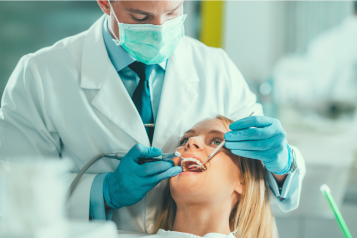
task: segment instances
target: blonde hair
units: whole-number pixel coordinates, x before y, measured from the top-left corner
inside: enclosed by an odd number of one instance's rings
[[[239,197],[238,201],[232,209],[229,219],[230,228],[231,232],[236,231],[235,236],[242,238],[268,238],[277,237],[277,231],[275,221],[271,209],[269,201],[268,185],[265,179],[265,175],[264,166],[262,162],[258,160],[241,157],[230,153],[229,156],[234,159],[240,171],[240,178],[244,186],[244,192]],[[156,231],[159,229],[172,230],[174,224],[176,212],[176,204],[171,195],[169,186],[167,186],[164,193],[165,196],[163,209],[156,225]],[[226,128],[229,130],[229,126],[233,121],[223,116],[220,115],[215,118],[222,121]]]

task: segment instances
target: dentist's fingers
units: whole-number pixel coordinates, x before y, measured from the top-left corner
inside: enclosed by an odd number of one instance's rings
[[[160,173],[149,178],[146,178],[145,184],[153,184],[158,183],[165,179],[173,177],[177,175],[182,172],[182,168],[179,166],[175,166],[171,168],[162,173]]]
[[[286,136],[285,131],[278,127],[271,125],[264,128],[249,128],[240,130],[236,130],[230,131],[225,133],[224,137],[226,141],[237,141],[256,140],[261,140],[268,139],[273,137],[280,136],[284,137]]]
[[[229,128],[232,130],[240,130],[245,129],[251,127],[266,127],[271,125],[275,123],[279,123],[280,124],[279,120],[267,117],[261,116],[249,116],[251,117],[246,117],[236,121],[230,124]]]
[[[173,167],[174,166],[174,162],[171,160],[167,160],[169,161],[162,161],[146,163],[138,166],[140,167],[132,171],[135,175],[142,177],[153,175],[164,172]]]
[[[225,142],[225,146],[226,148],[232,150],[238,150],[257,151],[266,151],[279,146],[285,146],[286,142],[282,138],[281,140],[276,138],[277,137],[274,137],[266,139],[262,140],[244,141]]]
[[[275,158],[271,157],[267,157],[265,151],[257,151],[239,150],[231,150],[232,153],[239,156],[247,158],[260,160],[265,163],[264,164],[273,162]],[[281,148],[275,148],[269,151],[271,152],[272,153],[273,153],[281,151]]]
[[[154,147],[147,147],[141,144],[137,144],[131,148],[127,154],[123,159],[130,158],[132,158],[137,164],[139,159],[140,158],[150,158],[154,157],[159,156],[162,154],[162,150],[158,148]]]

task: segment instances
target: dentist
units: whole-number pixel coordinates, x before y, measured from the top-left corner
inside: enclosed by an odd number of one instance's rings
[[[180,173],[182,169],[170,162],[159,162],[137,165],[138,158],[158,156],[163,152],[172,152],[177,145],[179,137],[196,122],[220,114],[237,121],[229,126],[232,131],[225,134],[226,147],[236,154],[263,161],[271,190],[282,210],[289,211],[298,207],[302,181],[305,174],[304,160],[298,150],[287,144],[285,133],[278,120],[263,116],[261,105],[256,103],[256,97],[250,90],[238,69],[223,50],[208,47],[194,39],[184,36],[184,20],[183,1],[97,1],[105,14],[88,30],[77,35],[61,40],[53,45],[22,57],[8,81],[1,103],[0,116],[0,156],[2,160],[17,161],[25,157],[70,158],[75,166],[69,175],[69,183],[87,162],[99,153],[117,150],[129,150],[121,162],[104,158],[93,165],[83,177],[69,200],[69,216],[73,218],[92,219],[111,219],[116,222],[118,229],[152,233],[163,202],[163,189],[167,183],[167,179]],[[254,110],[255,116],[244,118]]]

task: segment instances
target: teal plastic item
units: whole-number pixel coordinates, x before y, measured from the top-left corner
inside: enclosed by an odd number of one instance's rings
[[[331,194],[330,189],[326,184],[323,184],[320,188],[321,191],[327,200],[330,206],[333,211],[337,221],[345,237],[346,238],[352,238],[352,236],[344,220],[340,211]]]

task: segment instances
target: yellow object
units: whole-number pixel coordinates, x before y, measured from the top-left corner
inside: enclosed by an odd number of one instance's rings
[[[224,5],[224,1],[201,1],[201,24],[200,41],[208,46],[217,47],[222,47],[223,41],[223,19]]]

